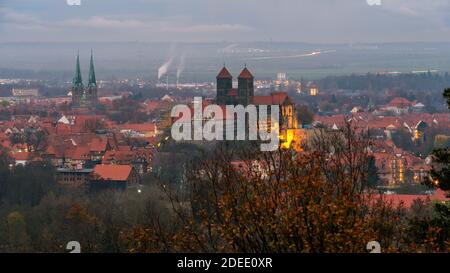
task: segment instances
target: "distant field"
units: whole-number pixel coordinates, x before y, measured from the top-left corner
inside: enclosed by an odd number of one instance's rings
[[[450,44],[440,43],[359,44],[355,45],[319,45],[296,43],[223,43],[191,44],[135,43],[92,43],[72,44],[68,43],[10,44],[0,44],[0,71],[18,70],[27,72],[37,78],[54,78],[69,79],[74,66],[74,62],[77,51],[80,51],[83,69],[87,71],[89,52],[93,49],[96,62],[96,68],[99,79],[120,78],[144,78],[148,80],[157,81],[157,69],[172,57],[172,64],[169,70],[169,79],[175,80],[177,72],[181,64],[181,56],[185,55],[185,66],[181,74],[180,81],[184,82],[213,80],[219,68],[225,63],[235,76],[246,63],[257,78],[274,78],[278,72],[286,72],[290,78],[318,79],[329,75],[364,74],[370,72],[406,72],[427,70],[450,71]]]

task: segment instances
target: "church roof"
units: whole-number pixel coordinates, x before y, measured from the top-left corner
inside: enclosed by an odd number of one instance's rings
[[[246,66],[242,71],[239,76],[239,78],[243,78],[250,79],[254,78],[250,71],[249,71]]]
[[[222,69],[217,76],[217,78],[232,78],[232,76],[229,71],[228,71],[226,67],[223,67]]]
[[[83,88],[82,78],[81,73],[80,62],[79,57],[79,53],[77,56],[76,63],[75,76],[74,76],[72,84],[74,88]]]
[[[254,96],[253,99],[253,103],[256,105],[282,105],[289,97],[287,93],[285,92],[274,92],[269,95],[265,96]]]
[[[88,85],[89,88],[95,88],[97,86],[95,73],[93,57],[92,50],[91,52],[90,66],[89,70]]]

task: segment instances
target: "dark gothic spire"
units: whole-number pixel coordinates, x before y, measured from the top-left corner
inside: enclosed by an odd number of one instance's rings
[[[89,88],[95,88],[97,86],[96,81],[95,71],[94,67],[93,54],[91,49],[90,69],[89,67],[88,89]]]
[[[73,88],[83,88],[83,84],[82,79],[80,66],[79,53],[77,54],[76,67],[75,76],[74,76],[72,84]]]

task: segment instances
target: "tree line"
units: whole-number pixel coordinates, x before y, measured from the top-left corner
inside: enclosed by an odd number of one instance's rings
[[[330,90],[340,89],[349,90],[374,90],[397,89],[417,91],[430,90],[436,91],[438,90],[442,90],[448,86],[450,86],[450,75],[448,72],[444,73],[434,73],[428,72],[426,73],[409,73],[396,75],[382,74],[376,74],[370,73],[363,75],[354,74],[346,76],[329,76],[318,81],[318,84],[321,89]]]
[[[371,187],[373,161],[367,148],[371,141],[367,136],[348,125],[337,131],[318,129],[304,147],[304,153],[283,150],[267,153],[260,152],[255,145],[230,146],[226,143],[220,143],[191,157],[182,157],[183,163],[173,165],[178,169],[184,165],[179,183],[167,183],[164,177],[150,176],[145,179],[142,192],[132,188],[125,191],[108,191],[92,194],[79,190],[61,187],[54,179],[54,169],[44,161],[23,166],[13,166],[5,151],[0,152],[0,252],[66,252],[65,245],[70,241],[79,241],[83,252],[237,252],[253,253],[290,252],[298,253],[365,252],[367,243],[374,240],[380,242],[383,252],[446,252],[450,250],[449,238],[450,216],[448,204],[416,200],[410,209],[388,202]],[[449,147],[435,149],[433,169],[427,185],[449,192]],[[175,144],[166,151],[178,150]],[[450,91],[444,93],[448,100]]]

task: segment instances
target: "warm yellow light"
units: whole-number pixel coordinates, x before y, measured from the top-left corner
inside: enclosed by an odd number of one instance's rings
[[[285,134],[286,135],[280,135],[281,144],[280,147],[286,149],[293,148],[292,145],[293,142],[296,141],[295,132],[294,130],[287,130]]]
[[[417,130],[416,129],[414,133],[414,137],[416,140],[420,139],[421,135],[421,133]]]

